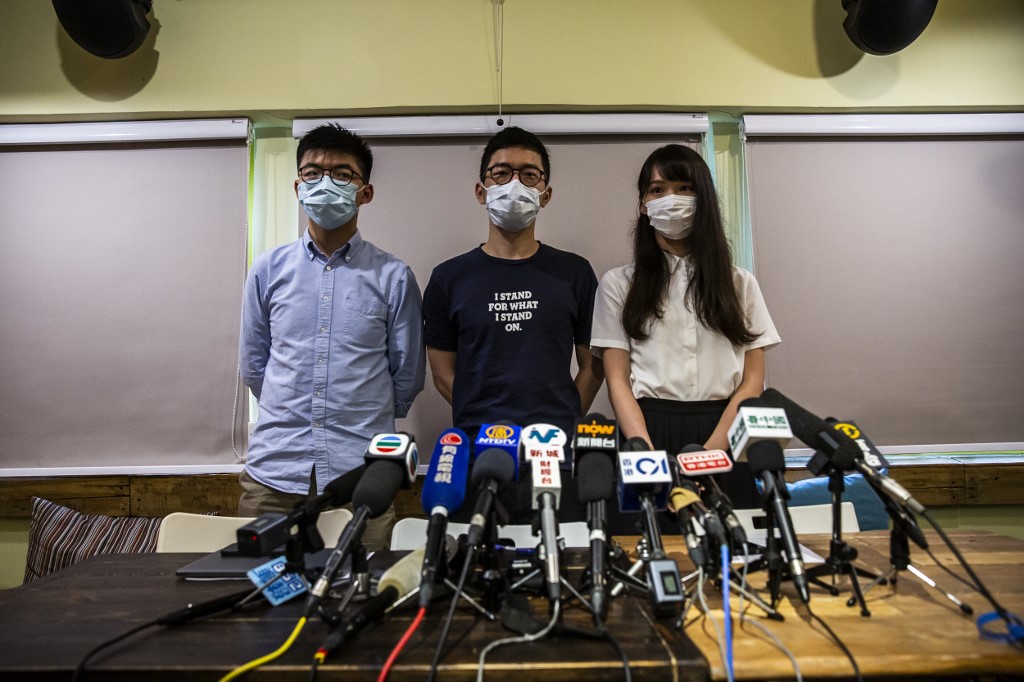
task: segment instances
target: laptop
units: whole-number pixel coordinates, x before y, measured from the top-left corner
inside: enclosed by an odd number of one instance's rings
[[[270,556],[244,556],[238,553],[237,544],[231,544],[221,550],[210,553],[177,569],[176,575],[185,579],[200,580],[246,580],[248,571],[284,554],[283,550],[278,554]],[[307,575],[318,575],[322,570],[333,548],[324,548],[314,553],[305,555],[304,559]],[[346,573],[350,559],[346,558],[339,573]]]

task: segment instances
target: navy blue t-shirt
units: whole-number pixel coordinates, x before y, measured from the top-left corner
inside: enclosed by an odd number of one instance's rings
[[[481,424],[505,419],[522,426],[540,422],[553,424],[571,434],[574,422],[580,415],[580,399],[570,370],[575,344],[589,345],[597,279],[591,266],[585,258],[540,243],[538,252],[528,259],[510,260],[488,256],[480,247],[438,265],[432,274],[424,295],[425,345],[457,354],[453,390],[453,423],[473,438]]]

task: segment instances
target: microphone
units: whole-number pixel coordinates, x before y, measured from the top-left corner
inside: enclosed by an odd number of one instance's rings
[[[692,444],[684,447],[681,453],[677,455],[676,460],[680,474],[690,477],[703,477],[704,493],[712,507],[725,525],[732,540],[732,546],[741,551],[745,546],[747,538],[744,528],[735,513],[728,497],[721,489],[713,476],[720,473],[725,473],[732,470],[734,464],[728,454],[721,450],[705,451],[701,445]]]
[[[520,452],[521,428],[510,423],[501,422],[490,424],[485,424],[480,427],[475,443],[474,451],[478,456],[484,450],[493,448],[505,452],[514,464],[512,480],[518,480],[519,476],[518,468]]]
[[[295,505],[295,509],[287,514],[276,512],[269,512],[238,528],[236,532],[236,540],[239,554],[245,556],[261,556],[268,555],[287,542],[292,536],[291,529],[300,522],[316,519],[325,508],[343,506],[351,502],[354,489],[366,469],[365,464],[348,471],[327,484],[322,495]],[[304,536],[304,551],[317,551],[325,546],[315,523],[302,523],[300,529]]]
[[[172,627],[180,625],[192,620],[233,608],[251,593],[251,587],[238,592],[195,604],[191,603],[182,608],[164,615],[156,620],[157,624]]]
[[[620,512],[640,512],[644,500],[648,500],[656,512],[667,508],[669,488],[673,482],[666,451],[651,451],[649,444],[641,438],[634,437],[627,440],[619,454],[619,478],[618,489]]]
[[[707,568],[714,563],[714,556],[707,551],[701,539],[697,535],[695,526],[699,524],[691,507],[701,501],[695,489],[681,487],[672,488],[670,495],[671,500],[670,509],[675,512],[678,523],[683,534],[688,553],[696,568]]]
[[[694,481],[682,478],[670,493],[672,505],[677,511],[676,499],[679,493],[685,491],[684,499],[688,499],[692,495],[695,499],[690,503],[686,505],[690,510],[693,521],[702,527],[717,546],[728,544],[728,538],[722,521],[717,514],[708,507],[701,498],[701,489]],[[714,561],[714,554],[711,560]]]
[[[550,424],[540,423],[523,427],[521,434],[521,448],[524,461],[529,462],[537,458],[557,460],[560,465],[566,461],[566,449],[568,442],[567,434],[558,427]]]
[[[507,447],[488,447],[481,452],[479,449],[471,474],[471,485],[478,486],[479,492],[467,533],[468,546],[473,547],[479,543],[497,495],[505,486],[517,478],[518,468],[518,452],[511,456]],[[518,436],[515,443],[518,451]],[[480,437],[476,442],[480,444]]]
[[[898,504],[917,514],[925,512],[925,508],[904,487],[877,469],[888,464],[874,446],[853,422],[834,422],[830,424],[793,402],[775,389],[767,389],[760,398],[767,404],[782,407],[791,418],[793,431],[800,440],[825,454],[836,467],[845,470],[854,469],[862,474],[873,487],[892,499]]]
[[[652,451],[648,443],[641,438],[630,438],[624,443],[619,455],[619,498],[621,511],[641,511],[645,537],[650,548],[650,555],[646,563],[647,587],[656,616],[670,615],[675,610],[675,606],[683,601],[683,591],[677,565],[665,552],[655,512],[666,509],[669,489],[673,481],[665,451]]]
[[[749,398],[740,403],[736,417],[730,429],[728,437],[737,461],[748,461],[754,473],[760,477],[764,487],[763,498],[765,510],[772,512],[781,537],[791,576],[802,601],[806,603],[810,600],[808,579],[804,569],[802,558],[786,502],[789,494],[782,477],[785,467],[783,448],[793,438],[784,409],[768,407],[758,398]],[[774,530],[768,529],[769,541],[773,536]]]
[[[573,444],[576,462],[576,472],[579,500],[587,506],[587,517],[590,539],[591,606],[597,620],[603,620],[607,614],[608,607],[607,584],[607,501],[613,497],[615,490],[615,470],[619,446],[619,432],[616,421],[597,413],[592,413],[576,423]]]
[[[378,582],[377,594],[365,602],[363,606],[349,619],[333,630],[316,653],[316,657],[321,663],[345,641],[362,630],[368,625],[382,618],[390,606],[419,586],[419,566],[423,562],[427,548],[423,547],[408,554],[385,571]]]
[[[449,515],[458,511],[464,502],[469,461],[469,443],[467,435],[460,429],[452,428],[444,431],[435,446],[424,483],[421,501],[425,512],[429,517],[426,546],[421,571],[419,601],[421,607],[428,606],[433,596],[433,589],[438,580],[438,570],[442,563],[442,544],[446,536]]]
[[[355,511],[352,519],[342,532],[336,547],[329,556],[320,576],[310,591],[305,608],[304,616],[308,618],[313,615],[332,582],[344,559],[360,541],[368,520],[385,514],[401,487],[408,487],[414,478],[418,461],[418,451],[410,434],[379,434],[372,439],[364,459],[367,463],[366,471],[353,491],[352,501]]]
[[[531,466],[532,508],[540,510],[541,543],[545,568],[545,581],[549,599],[556,603],[560,598],[560,577],[556,511],[558,507],[561,490],[561,476],[559,463],[565,459],[564,449],[560,447],[547,447],[539,446],[527,437],[524,441],[525,455]],[[556,427],[555,431],[561,435],[561,440],[565,441],[565,433]],[[554,437],[558,434],[550,432]]]

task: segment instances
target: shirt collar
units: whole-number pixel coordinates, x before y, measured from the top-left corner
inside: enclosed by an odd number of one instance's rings
[[[345,245],[329,256],[327,258],[328,262],[337,258],[343,258],[347,263],[358,254],[364,243],[358,231],[358,229]],[[320,254],[320,250],[313,241],[308,229],[303,234],[303,240],[309,259],[313,260]]]
[[[663,250],[664,256],[669,269],[670,275],[674,275],[680,266],[681,264],[684,268],[685,273],[689,267],[690,260],[690,256],[680,257]]]

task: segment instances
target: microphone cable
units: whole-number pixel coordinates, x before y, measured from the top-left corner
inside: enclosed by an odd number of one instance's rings
[[[712,624],[715,633],[716,643],[726,671],[728,682],[733,682],[733,672],[731,654],[731,642],[727,642],[725,636],[723,636],[722,627],[712,612],[706,600],[704,593],[704,587],[706,572],[703,566],[697,566],[698,580],[696,593],[703,614]],[[725,606],[726,616],[728,618],[728,610]],[[723,598],[727,593],[723,591]]]
[[[796,682],[803,682],[802,672],[795,656],[769,628],[755,620],[746,620],[745,595],[744,590],[748,589],[747,580],[750,561],[749,545],[745,541],[742,546],[744,556],[743,567],[740,578],[741,589],[738,609],[740,629],[742,630],[747,623],[754,626],[764,634],[778,650],[788,658],[794,670],[794,675]]]
[[[476,546],[467,546],[466,556],[459,579],[451,599],[450,605],[429,671],[427,681],[433,682],[439,664],[444,652],[444,648],[454,617],[454,613],[476,555]]]
[[[286,640],[277,650],[237,667],[219,680],[219,682],[229,682],[243,675],[252,670],[278,658],[289,650],[303,629],[307,622],[307,616],[301,616],[292,632]]]
[[[387,678],[392,666],[406,644],[423,621],[426,613],[426,607],[420,607],[415,618],[400,639],[389,655],[377,679],[380,682],[384,682]]]
[[[101,651],[145,629],[159,624],[159,620],[155,619],[135,627],[130,630],[104,642],[96,646],[85,655],[78,665],[72,677],[72,682],[77,682],[85,670],[87,663],[97,654]]]
[[[484,667],[487,654],[492,650],[498,647],[511,644],[524,643],[528,643],[542,638],[552,630],[558,621],[561,611],[561,602],[555,601],[553,605],[551,618],[545,627],[537,633],[493,641],[482,650],[479,658],[477,676],[476,678],[477,682],[483,682]]]
[[[159,625],[174,627],[195,619],[228,610],[237,611],[263,589],[258,587],[254,590],[247,588],[244,590],[196,604],[190,604],[183,608],[137,626],[98,645],[91,650],[82,658],[72,676],[72,682],[77,682],[85,671],[88,662],[101,651],[147,628]]]
[[[733,653],[733,638],[730,596],[730,576],[731,560],[728,542],[720,544],[721,560],[722,592],[725,638],[727,675],[729,682],[733,682],[734,678]]]
[[[860,669],[852,653],[845,644],[828,625],[825,621],[812,611],[807,601],[802,604],[807,610],[808,614],[825,629],[829,636],[846,656],[852,665],[857,682],[863,682],[863,677]]]
[[[995,597],[986,587],[948,536],[926,509],[920,513],[935,530],[974,583],[974,587],[993,607],[995,611],[980,615],[975,621],[980,635],[984,639],[1003,642],[1018,646],[1024,645],[1024,620],[1019,616],[1010,612],[997,601]],[[1000,618],[1006,624],[1006,633],[1001,633],[988,629],[986,624]]]

